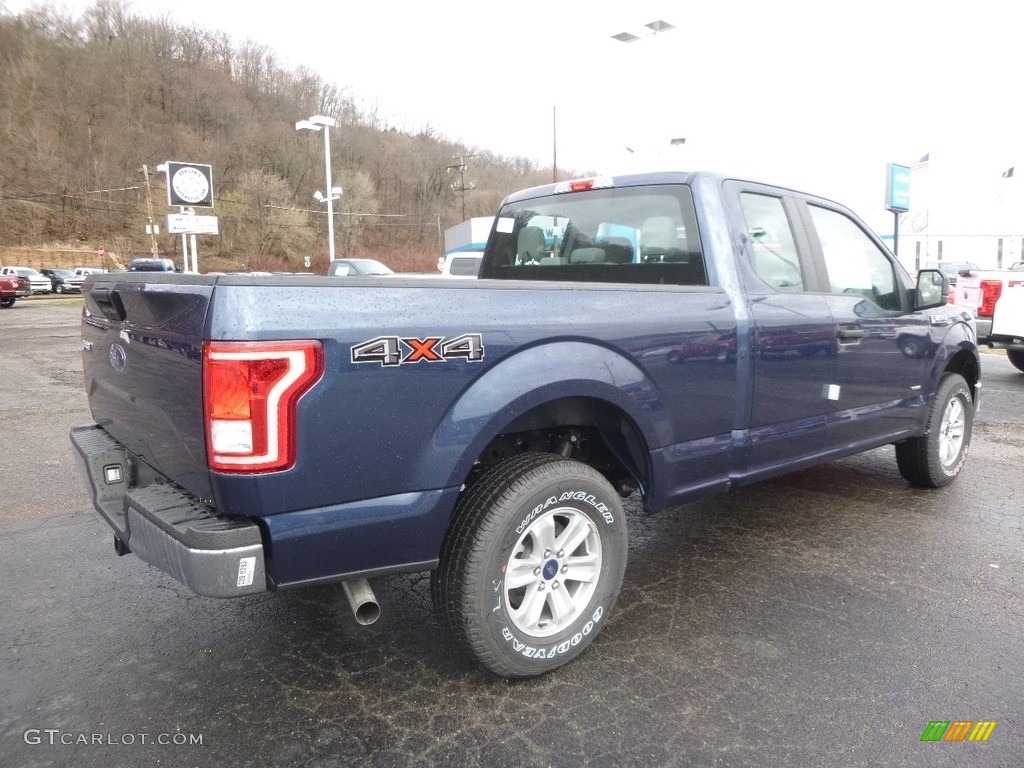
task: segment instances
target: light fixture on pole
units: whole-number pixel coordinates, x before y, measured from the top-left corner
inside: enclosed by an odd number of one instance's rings
[[[295,127],[297,131],[305,130],[318,131],[323,130],[324,138],[326,188],[330,192],[326,197],[318,191],[314,196],[320,202],[326,200],[327,204],[329,260],[334,261],[335,255],[334,220],[333,201],[341,196],[341,187],[332,187],[329,129],[336,127],[336,119],[332,117],[323,115],[314,115],[307,119],[296,122]]]
[[[644,25],[650,31],[637,36],[627,31],[620,32],[611,36],[611,38],[624,43],[631,43],[648,36],[653,36],[658,34],[675,28],[675,26],[663,20],[656,20]]]

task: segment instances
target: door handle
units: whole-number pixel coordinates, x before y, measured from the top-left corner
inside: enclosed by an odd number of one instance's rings
[[[839,326],[837,333],[838,339],[841,341],[853,341],[861,339],[865,336],[865,332],[860,326]]]

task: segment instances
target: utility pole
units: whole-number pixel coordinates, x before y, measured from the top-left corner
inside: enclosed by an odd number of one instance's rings
[[[148,170],[148,165],[144,164],[141,169],[144,176],[146,193],[147,213],[147,219],[148,223],[147,227],[151,240],[151,254],[153,258],[157,258],[158,254],[156,236],[156,228],[153,215],[153,205],[150,178]]]
[[[458,170],[460,174],[459,186],[451,185],[452,190],[461,193],[461,198],[462,220],[466,221],[465,192],[468,190],[465,184],[464,173],[467,167],[466,160],[476,156],[476,152],[475,154],[454,156],[459,158],[459,164],[447,166],[446,171],[450,173],[453,170]],[[472,183],[468,189],[473,189],[474,185]]]

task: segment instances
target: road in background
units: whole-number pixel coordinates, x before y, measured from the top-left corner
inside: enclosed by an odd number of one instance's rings
[[[956,484],[936,492],[911,488],[899,477],[890,447],[646,517],[631,499],[629,561],[623,593],[604,632],[578,661],[540,679],[509,683],[478,669],[453,647],[432,616],[426,575],[373,580],[384,614],[371,628],[355,625],[339,588],[324,587],[221,601],[198,597],[132,556],[117,558],[109,529],[92,509],[73,461],[67,430],[89,419],[80,368],[77,301],[22,303],[0,313],[3,508],[0,515],[0,764],[16,766],[271,766],[654,766],[1019,766],[1024,748],[1024,540],[1021,465],[1024,458],[1024,377],[1000,354],[984,355],[984,400],[967,466]],[[986,720],[998,722],[986,743],[921,742],[931,721]]]

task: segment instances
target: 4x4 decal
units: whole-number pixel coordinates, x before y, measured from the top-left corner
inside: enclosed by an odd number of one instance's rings
[[[481,333],[470,333],[461,335],[447,340],[443,337],[428,337],[424,339],[394,336],[380,336],[351,347],[351,362],[356,363],[378,363],[382,366],[395,366],[424,361],[432,363],[461,359],[471,362],[477,362],[483,359],[485,353]]]

